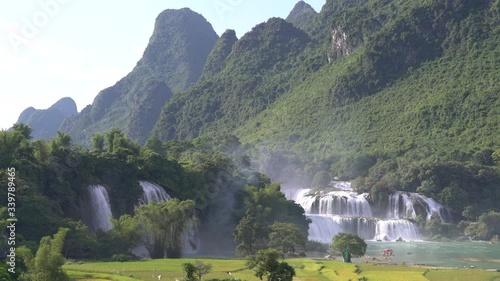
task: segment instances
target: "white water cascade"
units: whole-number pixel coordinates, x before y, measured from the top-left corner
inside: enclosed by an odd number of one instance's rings
[[[143,205],[151,203],[156,203],[162,201],[170,201],[171,197],[160,185],[146,181],[139,181],[139,183],[142,188],[144,193],[139,200],[139,205]],[[196,226],[191,223],[183,234],[184,245],[183,249],[184,253],[193,254],[197,252],[197,248],[200,244],[200,240]],[[140,253],[140,251],[136,249],[135,253]]]
[[[448,221],[450,217],[449,210],[444,207],[433,199],[416,193],[404,192],[397,191],[390,195],[389,196],[387,212],[387,218],[408,218],[415,219],[419,216],[425,216],[427,220],[430,220],[434,214],[438,215],[442,221]]]
[[[92,186],[88,187],[89,195],[89,209],[90,217],[89,230],[94,233],[97,229],[101,229],[107,231],[111,229],[112,225],[110,221],[112,214],[107,191],[104,187],[100,185]]]
[[[437,214],[442,221],[446,221],[450,218],[449,211],[436,201],[416,193],[398,192],[389,195],[387,210],[381,217],[374,217],[368,194],[359,194],[351,190],[349,182],[333,182],[333,186],[340,191],[313,191],[309,189],[301,189],[295,192],[292,199],[303,207],[307,216],[312,222],[309,226],[309,239],[325,243],[331,243],[333,236],[341,232],[354,233],[367,240],[373,240],[394,241],[400,239],[408,241],[421,240],[421,236],[417,224],[409,220],[422,216],[428,220],[432,219],[433,214]]]
[[[142,196],[139,200],[139,204],[142,205],[148,204],[152,202],[154,202],[167,201],[171,199],[170,195],[160,186],[156,184],[150,182],[144,181],[138,181],[141,186],[144,192]]]

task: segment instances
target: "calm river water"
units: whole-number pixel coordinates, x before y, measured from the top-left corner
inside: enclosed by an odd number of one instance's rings
[[[393,262],[398,263],[404,262],[409,265],[421,264],[432,265],[443,267],[468,267],[472,266],[483,269],[500,269],[500,244],[491,244],[487,242],[381,242],[367,241],[368,246],[367,251],[367,256],[383,259],[382,253],[384,249],[392,249],[394,252],[394,257],[390,258]]]

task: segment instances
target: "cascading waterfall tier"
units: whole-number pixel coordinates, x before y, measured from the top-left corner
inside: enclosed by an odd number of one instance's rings
[[[150,202],[154,202],[167,201],[171,199],[170,195],[160,186],[156,184],[150,182],[144,181],[138,181],[141,186],[144,192],[142,196],[139,200],[139,204],[142,205],[149,204]]]
[[[138,181],[144,193],[139,200],[139,205],[143,205],[151,203],[156,203],[162,201],[170,201],[171,197],[160,185],[146,181]],[[197,227],[191,223],[183,233],[184,247],[184,252],[187,253],[192,254],[197,252],[197,246],[200,245],[200,239],[198,233]]]
[[[415,219],[420,216],[424,217],[428,220],[432,220],[432,216],[437,215],[444,222],[448,222],[451,218],[450,212],[440,204],[433,199],[424,196],[417,193],[403,192],[397,191],[390,195],[389,196],[387,212],[387,218],[408,218]]]
[[[107,191],[105,187],[100,185],[94,186],[88,186],[89,198],[89,210],[90,216],[89,229],[92,233],[99,229],[106,231],[110,230],[113,227],[109,219],[112,218],[112,214],[111,210],[110,203]]]
[[[367,199],[368,194],[360,194],[353,192],[346,191],[318,192],[314,194],[310,194],[311,190],[307,189],[299,193],[296,202],[302,206],[308,214],[328,214],[348,216],[372,217],[371,208]]]
[[[417,224],[410,220],[422,216],[429,220],[436,214],[444,222],[450,219],[449,211],[436,201],[416,193],[402,192],[396,192],[390,195],[386,213],[381,217],[375,218],[366,193],[360,194],[353,192],[348,182],[333,182],[332,184],[338,191],[313,191],[309,189],[302,189],[295,192],[293,199],[305,209],[307,217],[312,221],[309,227],[309,239],[325,243],[331,243],[333,236],[341,232],[354,233],[367,240],[377,240],[392,241],[400,239],[408,241],[421,240],[421,236]]]

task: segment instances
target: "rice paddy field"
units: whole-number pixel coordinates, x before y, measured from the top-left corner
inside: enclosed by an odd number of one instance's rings
[[[327,281],[331,280],[348,281],[368,280],[373,281],[466,281],[500,281],[500,272],[487,271],[478,269],[448,269],[404,266],[373,263],[369,262],[348,264],[337,261],[303,258],[286,260],[296,271],[295,281]],[[113,280],[117,281],[158,280],[160,274],[160,280],[181,280],[184,276],[182,269],[183,263],[199,260],[214,265],[211,272],[202,279],[226,279],[255,281],[259,280],[251,270],[246,269],[244,259],[225,259],[202,258],[198,259],[167,259],[126,262],[106,262],[70,263],[63,267],[74,281],[96,281]]]

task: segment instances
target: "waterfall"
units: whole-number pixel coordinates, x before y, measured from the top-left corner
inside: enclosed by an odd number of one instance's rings
[[[396,192],[390,195],[389,195],[387,215],[386,218],[411,218],[413,219],[418,218],[414,207],[413,202],[408,193],[404,192]]]
[[[451,216],[446,208],[434,200],[416,193],[404,192],[395,192],[389,196],[387,207],[381,209],[386,211],[379,217],[375,218],[366,193],[360,194],[352,191],[348,182],[331,182],[331,186],[340,191],[314,191],[310,189],[301,189],[289,194],[293,194],[293,200],[302,206],[311,222],[308,236],[309,240],[319,241],[325,243],[331,243],[332,237],[341,232],[356,234],[364,239],[390,241],[401,239],[408,241],[422,239],[417,224],[410,220],[420,217],[430,220],[435,213],[444,222],[449,221]]]
[[[100,185],[92,186],[88,187],[89,195],[90,218],[89,229],[91,232],[95,232],[97,229],[101,229],[107,231],[111,229],[112,225],[110,221],[112,214],[107,191],[104,187]]]
[[[402,239],[406,241],[411,240],[419,240],[421,239],[418,227],[415,223],[405,220],[379,220],[376,225],[376,229],[375,240],[389,241],[393,241],[398,239]]]
[[[171,197],[160,185],[156,184],[146,181],[138,181],[143,190],[143,194],[139,200],[139,205],[143,205],[151,203],[156,203],[162,201],[169,201]],[[200,239],[198,234],[198,230],[197,226],[191,223],[187,228],[182,235],[184,245],[183,249],[184,253],[190,254],[194,254],[198,252],[199,245],[201,244]],[[133,250],[136,255],[143,256],[147,254],[144,246],[140,246]]]
[[[308,215],[308,217],[312,222],[309,227],[308,239],[311,240],[329,244],[332,243],[332,238],[337,234],[341,232],[351,233],[359,235],[362,239],[373,239],[376,232],[377,220],[373,218],[353,217],[348,217],[324,215]]]
[[[167,201],[171,199],[171,198],[162,187],[156,184],[150,182],[144,181],[138,181],[141,186],[144,192],[142,196],[139,200],[139,204],[142,205],[148,204],[154,202]]]
[[[416,193],[404,192],[397,191],[390,195],[389,196],[387,214],[386,218],[397,219],[409,218],[414,219],[420,216],[424,217],[428,220],[432,219],[433,214],[437,214],[444,223],[450,220],[449,211],[443,206],[437,202],[435,200]]]
[[[367,199],[368,194],[359,194],[354,192],[344,191],[334,191],[326,193],[320,192],[317,194],[310,194],[310,189],[307,189],[298,194],[296,202],[302,206],[308,214],[324,214],[335,215],[354,216],[371,217],[372,215],[371,209]]]

